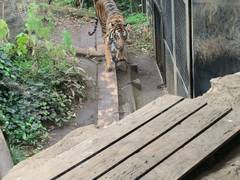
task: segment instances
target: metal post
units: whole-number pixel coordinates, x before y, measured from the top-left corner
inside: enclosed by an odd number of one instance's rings
[[[191,95],[191,73],[190,75],[191,70],[190,55],[190,47],[191,49],[190,42],[190,24],[189,20],[190,22],[189,15],[189,2],[188,0],[184,0],[186,9],[185,13],[186,11],[185,17],[186,15],[186,45],[187,61],[187,67],[188,73],[189,83],[187,88],[188,90],[188,96],[190,99]]]
[[[174,94],[178,95],[176,94],[178,93],[177,90],[177,72],[176,57],[176,46],[175,31],[175,20],[174,5],[174,0],[171,0],[172,8],[171,6],[172,12],[172,36],[173,40],[172,38],[173,43],[172,41],[173,45],[173,65],[174,81]]]
[[[6,18],[5,17],[5,12],[4,11],[5,7],[4,0],[3,0],[2,5],[2,19]]]

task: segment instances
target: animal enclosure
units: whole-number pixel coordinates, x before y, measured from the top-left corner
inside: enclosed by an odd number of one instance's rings
[[[180,95],[186,97],[196,97],[206,92],[210,87],[210,79],[232,73],[240,71],[239,47],[240,41],[240,14],[238,13],[240,6],[240,1],[236,0],[220,0],[216,1],[208,0],[164,0],[160,1],[154,0],[149,0],[147,4],[147,11],[151,18],[153,26],[154,42],[156,59],[162,72],[163,77],[167,86],[169,93]]]

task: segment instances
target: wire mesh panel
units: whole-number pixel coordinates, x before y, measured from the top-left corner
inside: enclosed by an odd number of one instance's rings
[[[167,1],[163,1],[164,17],[164,36],[171,52],[172,54],[173,52],[173,44],[172,27],[172,23],[173,25],[172,18],[172,5],[171,0]]]
[[[175,92],[174,73],[173,75],[174,69],[173,57],[171,56],[171,52],[166,47],[165,45],[165,63],[166,71],[165,69],[166,75],[166,79],[167,89],[169,93],[174,94]]]
[[[160,12],[162,25],[164,31],[162,35],[163,47],[165,70],[166,82],[169,92],[179,95],[188,97],[201,95],[210,88],[210,79],[228,74],[234,73],[240,71],[240,19],[240,15],[239,11],[240,7],[240,1],[238,0],[183,0],[151,0],[156,3],[160,4],[161,8]],[[154,33],[160,33],[156,29]]]
[[[240,71],[240,4],[240,0],[220,0],[216,1],[210,0],[191,0],[192,12],[193,41],[194,77],[194,95],[198,96],[206,92],[210,87],[210,80],[213,78],[230,74]]]
[[[187,24],[186,18],[187,20],[186,13],[186,5],[184,1],[182,0],[175,0],[174,2],[174,6],[175,26],[175,48],[176,64],[179,74],[176,75],[178,76],[182,76],[177,79],[182,79],[183,81],[184,82],[177,81],[177,90],[179,95],[186,94],[188,94],[188,92],[182,92],[186,90],[188,91],[188,89],[190,85],[190,80],[188,64],[187,51]],[[184,88],[180,86],[185,86]]]
[[[189,96],[188,92],[186,88],[186,84],[185,86],[183,79],[182,81],[181,76],[177,76],[177,83],[178,87],[177,85],[178,91],[178,95],[184,97],[188,97]]]
[[[152,9],[154,13],[153,19],[154,39],[155,50],[156,60],[161,72],[162,72],[162,77],[164,82],[166,82],[166,78],[165,65],[163,49],[164,49],[163,32],[164,32],[163,27],[163,20],[160,9],[160,4],[156,5],[154,2],[152,5]]]
[[[162,3],[164,13],[162,14],[163,18],[164,34],[163,32],[164,46],[166,76],[166,83],[169,93],[180,95],[186,97],[190,97],[190,75],[189,71],[190,67],[189,58],[189,52],[187,49],[189,44],[187,36],[188,36],[187,32],[188,28],[187,21],[188,20],[187,13],[188,10],[187,7],[188,4],[185,4],[185,1],[181,0],[163,0]]]

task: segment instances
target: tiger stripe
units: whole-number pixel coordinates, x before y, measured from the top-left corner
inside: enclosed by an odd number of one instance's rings
[[[111,71],[111,61],[115,58],[118,60],[126,60],[125,55],[124,48],[128,35],[128,33],[125,27],[124,23],[124,19],[122,14],[118,8],[114,0],[94,0],[95,9],[96,11],[96,15],[101,25],[103,38],[104,39],[105,49],[105,56],[107,68],[108,71]],[[93,32],[89,32],[89,35],[93,35],[96,32],[97,28],[97,23],[96,21],[95,26]],[[112,57],[112,55],[114,55],[117,57]]]

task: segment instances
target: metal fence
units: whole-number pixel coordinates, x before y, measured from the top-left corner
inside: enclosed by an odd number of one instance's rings
[[[191,68],[189,45],[189,16],[188,1],[180,0],[161,0],[163,1],[152,0],[151,8],[155,26],[154,27],[155,46],[156,56],[157,61],[161,69],[169,93],[175,94],[186,97],[191,97],[191,76],[190,72]]]
[[[240,0],[191,0],[192,14],[192,23],[193,31],[192,35],[193,53],[193,92],[194,96],[198,96],[206,92],[211,86],[210,81],[211,79],[233,73],[240,72],[240,4]]]
[[[165,80],[169,93],[187,97],[194,97],[204,94],[210,87],[210,80],[213,78],[222,76],[240,71],[240,15],[239,11],[240,5],[240,0],[220,0],[216,1],[210,0],[148,0],[148,14],[153,18],[153,30],[156,59],[162,72],[163,79]]]

